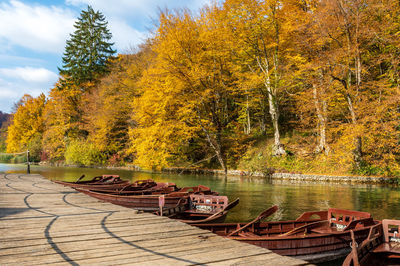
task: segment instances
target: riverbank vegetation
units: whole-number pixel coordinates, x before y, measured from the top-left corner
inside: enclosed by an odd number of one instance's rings
[[[8,129],[7,152],[15,152],[30,148],[43,161],[88,165],[116,165],[133,164],[150,169],[172,166],[269,171],[288,171],[308,173],[384,175],[395,176],[400,174],[400,2],[392,0],[330,0],[310,1],[288,0],[227,0],[222,3],[204,7],[197,15],[185,10],[161,12],[158,26],[151,37],[131,53],[114,55],[111,44],[100,47],[102,57],[93,67],[74,68],[88,62],[86,56],[80,61],[66,55],[74,51],[73,38],[68,42],[59,81],[51,90],[47,98],[43,95],[36,98],[26,96],[13,116],[12,122]],[[111,40],[103,16],[97,13],[98,27],[102,27],[106,42]],[[80,23],[92,10],[88,9],[81,14]]]

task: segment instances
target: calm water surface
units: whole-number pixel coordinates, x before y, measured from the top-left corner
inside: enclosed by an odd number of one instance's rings
[[[31,173],[40,174],[51,180],[57,180],[74,181],[83,174],[88,178],[104,174],[116,174],[125,179],[134,180],[151,178],[161,182],[174,182],[180,187],[202,185],[208,186],[222,195],[227,195],[231,201],[240,197],[240,204],[229,213],[226,222],[248,221],[255,217],[263,210],[273,205],[278,205],[280,210],[271,218],[277,220],[294,219],[304,212],[314,210],[323,210],[331,207],[356,210],[369,212],[377,219],[400,219],[400,188],[387,186],[320,183],[292,183],[280,181],[273,181],[262,178],[254,178],[230,176],[226,177],[185,175],[162,174],[155,174],[122,170],[83,168],[31,166]],[[0,173],[26,173],[26,165],[0,164]]]

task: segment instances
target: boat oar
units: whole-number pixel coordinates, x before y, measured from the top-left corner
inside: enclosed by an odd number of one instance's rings
[[[239,198],[237,198],[237,199],[229,203],[226,208],[221,211],[227,211],[231,209],[236,206],[239,202]]]
[[[85,176],[84,174],[78,178],[75,182],[76,183],[82,180]]]
[[[242,227],[239,228],[227,235],[228,237],[238,233],[243,230],[252,225],[273,214],[278,210],[278,206],[275,205],[264,211],[260,214],[253,220]]]
[[[202,220],[185,221],[185,223],[192,224],[201,224],[206,222],[211,221],[216,217],[224,215],[224,213],[225,213],[234,207],[239,203],[239,198],[238,198],[234,201],[233,201],[227,205],[227,207],[221,210],[206,218]]]
[[[329,225],[329,221],[327,220],[321,220],[323,221],[318,221],[314,222],[298,227],[295,228],[285,233],[278,235],[280,237],[286,236],[290,236],[294,234],[296,234],[300,232],[305,232],[308,230],[318,227],[328,226]]]
[[[235,207],[239,202],[239,198],[236,199],[236,200],[229,203],[226,208],[225,208],[210,216],[209,218],[213,218],[219,215],[224,212],[226,212]]]

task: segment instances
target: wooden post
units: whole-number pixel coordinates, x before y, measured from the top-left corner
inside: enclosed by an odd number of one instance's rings
[[[27,152],[27,174],[30,174],[30,154],[28,149]]]
[[[162,195],[160,196],[159,197],[159,202],[160,216],[163,216],[163,209],[165,205],[165,197],[166,196]]]

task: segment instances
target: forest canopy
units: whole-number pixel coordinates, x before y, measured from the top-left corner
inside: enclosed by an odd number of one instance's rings
[[[86,40],[75,33],[68,42],[59,81],[51,90],[47,98],[42,95],[37,98],[25,96],[13,116],[8,130],[7,147],[8,152],[16,152],[32,146],[41,160],[83,165],[120,165],[133,164],[148,169],[158,169],[171,166],[250,170],[255,171],[289,171],[309,173],[383,175],[400,176],[400,2],[393,0],[323,0],[316,1],[290,0],[227,0],[203,7],[199,13],[193,14],[186,10],[166,11],[161,12],[158,26],[153,35],[133,52],[115,56],[104,15],[89,8],[82,13],[81,21],[89,14],[96,14],[104,36],[102,45],[90,49],[102,50],[99,65],[82,67],[69,57],[74,39]],[[75,27],[84,25],[78,21]]]

